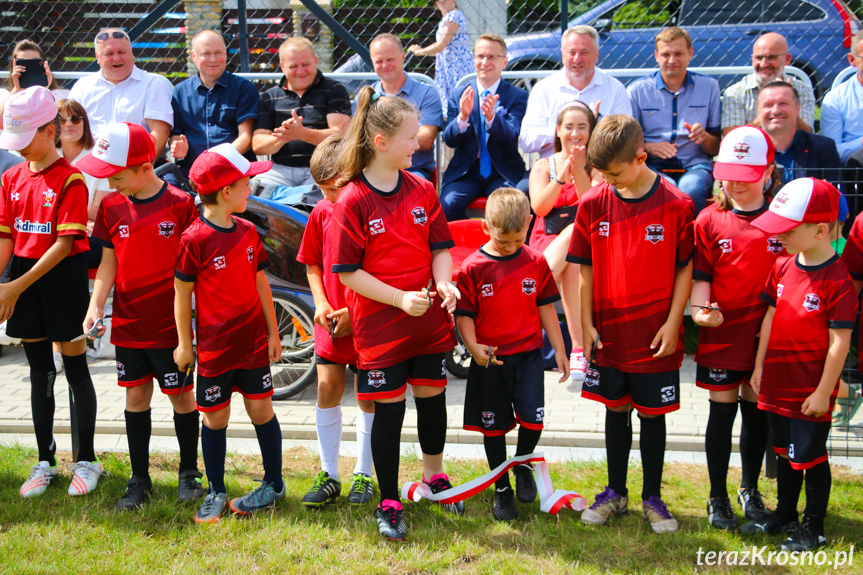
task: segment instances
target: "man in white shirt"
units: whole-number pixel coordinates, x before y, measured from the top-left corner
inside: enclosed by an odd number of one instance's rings
[[[561,51],[563,68],[536,83],[530,95],[519,138],[521,149],[527,153],[538,152],[542,158],[552,155],[555,126],[559,110],[567,103],[577,99],[598,111],[599,115],[624,114],[631,115],[632,111],[630,101],[623,84],[596,66],[599,55],[599,35],[593,27],[581,25],[568,29],[562,37]]]
[[[148,73],[136,67],[130,38],[123,30],[112,28],[99,32],[95,39],[95,54],[101,70],[79,79],[73,87],[68,97],[82,104],[86,110],[94,139],[107,124],[114,122],[127,122],[141,125],[154,137],[157,152],[161,153],[169,137],[173,121],[170,82],[159,76]]]

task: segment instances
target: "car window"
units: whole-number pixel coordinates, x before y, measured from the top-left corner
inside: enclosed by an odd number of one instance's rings
[[[681,26],[697,26],[757,23],[761,21],[761,1],[717,0],[685,0],[681,22]]]
[[[827,16],[824,11],[814,5],[798,0],[763,0],[763,13],[765,17],[762,21],[783,22],[813,21],[823,19]]]
[[[665,27],[675,25],[677,21],[677,15],[680,3],[657,0],[633,0],[619,5],[602,15],[600,19],[611,20],[613,29],[632,29]]]

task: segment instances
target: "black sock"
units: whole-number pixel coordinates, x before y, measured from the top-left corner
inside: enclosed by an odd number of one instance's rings
[[[616,412],[606,409],[605,426],[605,432],[608,474],[608,486],[621,496],[629,494],[626,485],[627,479],[628,463],[632,442],[631,410],[624,412]]]
[[[797,510],[797,506],[801,489],[804,479],[804,472],[801,470],[794,470],[791,466],[789,460],[781,456],[777,456],[777,501],[776,514],[782,519],[783,523],[797,520],[798,516]]]
[[[728,498],[728,493],[726,484],[730,457],[732,446],[732,430],[737,412],[737,403],[723,403],[710,400],[710,407],[705,436],[705,447],[708,470],[710,481],[710,498]]]
[[[175,431],[178,440],[180,456],[179,472],[190,470],[197,470],[198,443],[199,435],[199,414],[196,410],[185,414],[174,412],[173,416]]]
[[[483,442],[490,469],[493,470],[507,459],[506,452],[506,443],[505,436],[501,435],[499,436],[484,436]],[[495,487],[499,490],[511,487],[508,471],[495,481]]]
[[[375,416],[373,422],[371,434],[371,449],[382,500],[388,499],[399,501],[398,473],[399,465],[401,431],[405,413],[406,405],[404,400],[393,403],[375,403]]]
[[[824,533],[824,520],[826,516],[832,483],[831,471],[828,462],[825,461],[805,471],[806,505],[804,511],[804,516],[820,535]]]
[[[226,433],[227,427],[217,430],[211,429],[204,424],[201,427],[201,438],[202,450],[206,473],[209,485],[209,491],[216,493],[226,493],[226,489],[224,481],[225,469],[226,445]]]
[[[51,342],[46,341],[24,342],[23,346],[30,368],[31,390],[31,410],[40,461],[48,461],[52,467],[57,464],[54,456],[56,449],[53,436],[53,420],[55,411],[54,384],[56,374],[53,362]]]
[[[663,470],[666,441],[666,419],[664,414],[651,418],[639,417],[641,421],[640,449],[643,469],[643,479],[642,500],[646,501],[651,496],[661,497],[661,483]]]
[[[268,423],[260,425],[254,424],[257,437],[260,447],[262,456],[264,471],[264,481],[273,485],[274,490],[278,492],[282,491],[284,484],[282,478],[282,436],[280,426],[275,413],[273,417]]]
[[[133,476],[143,479],[149,478],[149,446],[152,426],[151,419],[151,409],[141,412],[135,412],[125,411],[125,416],[130,459]]]
[[[767,446],[768,430],[768,419],[767,412],[758,409],[756,403],[740,399],[740,409],[742,421],[740,439],[740,450],[742,469],[742,477],[740,486],[744,488],[757,488],[763,460]]]
[[[518,432],[518,438],[516,452],[515,451],[516,456],[524,455],[528,455],[534,452],[541,436],[542,430],[530,429],[520,424]]]
[[[436,455],[443,452],[446,440],[447,424],[446,399],[445,391],[433,397],[423,398],[416,397],[415,401],[417,413],[417,432],[422,452],[429,455]]]
[[[75,356],[62,355],[66,377],[69,387],[74,399],[74,405],[76,412],[79,442],[79,449],[77,461],[86,461],[91,462],[96,460],[94,449],[94,437],[96,420],[97,402],[95,391],[86,360],[86,355],[82,354]]]

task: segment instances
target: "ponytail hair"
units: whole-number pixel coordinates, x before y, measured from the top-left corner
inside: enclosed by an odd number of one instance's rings
[[[389,137],[396,133],[406,119],[412,115],[417,116],[417,110],[409,103],[401,98],[382,96],[376,93],[372,87],[366,85],[357,94],[357,105],[339,149],[339,158],[340,174],[335,185],[341,188],[359,175],[375,156],[376,150],[374,143],[375,136],[379,134]]]

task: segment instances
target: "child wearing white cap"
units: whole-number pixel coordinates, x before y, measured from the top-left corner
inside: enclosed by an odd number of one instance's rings
[[[51,342],[60,342],[67,380],[74,399],[79,448],[68,493],[74,496],[91,492],[104,472],[94,452],[93,441],[96,417],[96,395],[86,362],[82,323],[87,308],[88,280],[84,254],[89,248],[86,230],[88,193],[83,175],[58,155],[54,143],[58,129],[56,104],[50,90],[35,85],[10,96],[5,105],[0,147],[19,152],[26,161],[4,172],[0,181],[0,269],[4,269],[11,259],[11,281],[0,286],[0,322],[7,320],[7,335],[22,339],[30,370],[32,415],[40,459],[18,492],[23,497],[42,495],[58,472],[53,431],[55,370]]]
[[[801,178],[786,184],[771,202],[769,210],[754,220],[753,225],[769,234],[774,234],[789,254],[776,260],[762,295],[769,306],[764,317],[751,385],[759,393],[758,408],[769,412],[774,450],[777,454],[777,506],[774,512],[743,526],[743,531],[765,533],[792,532],[779,548],[786,551],[808,551],[825,545],[824,524],[829,499],[831,476],[826,445],[831,426],[831,414],[857,314],[857,294],[847,268],[831,246],[831,231],[838,217],[839,193],[832,184],[813,178]],[[802,522],[797,524],[797,504],[805,473],[806,505]]]

